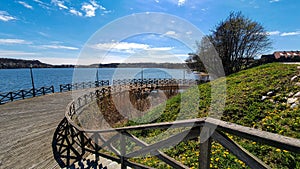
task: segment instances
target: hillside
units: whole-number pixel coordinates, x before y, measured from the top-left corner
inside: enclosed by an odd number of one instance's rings
[[[72,65],[54,65],[43,63],[38,60],[28,60],[18,59],[4,58],[0,58],[0,69],[7,69],[24,68],[28,68],[32,65],[33,68],[58,68],[71,67],[75,67]]]
[[[297,70],[297,65],[289,65],[273,63],[238,72],[231,75],[226,78],[227,87],[226,104],[224,112],[221,118],[222,120],[231,122],[246,126],[255,128],[295,138],[300,138],[300,110],[298,107],[300,96],[300,77],[295,75],[299,75],[299,70]],[[261,159],[273,168],[300,168],[300,155],[295,154],[287,151],[278,149],[247,140],[238,138],[234,136],[229,136],[249,151]],[[161,113],[162,107],[156,109],[149,112],[145,119],[150,118],[159,114],[159,118],[151,122],[175,121],[181,108],[180,100],[185,97],[192,97],[197,89],[193,89],[169,100]],[[198,139],[184,143],[180,143],[176,148],[169,149],[166,153],[185,164],[186,165],[197,164],[199,144]],[[237,159],[218,143],[213,143],[212,150],[212,163],[211,168],[247,168],[243,162]],[[210,83],[199,85],[200,97],[199,109],[194,111],[201,117],[207,116],[210,106]],[[159,166],[155,164],[156,159],[152,158],[144,158],[137,161],[160,168],[165,168],[166,166]],[[156,135],[162,131],[153,131],[138,133],[136,134],[146,136]],[[136,121],[129,124],[136,125]],[[212,82],[217,84],[219,80]]]

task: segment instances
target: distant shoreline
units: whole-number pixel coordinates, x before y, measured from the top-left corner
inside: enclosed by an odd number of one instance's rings
[[[0,58],[0,69],[24,69],[32,67],[33,68],[160,68],[175,69],[179,69],[186,68],[186,64],[184,63],[115,63],[101,64],[81,65],[53,65],[45,63],[43,63],[38,60],[28,60],[18,59],[4,58]]]

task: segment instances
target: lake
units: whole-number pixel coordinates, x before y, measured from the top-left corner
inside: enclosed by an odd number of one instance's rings
[[[54,86],[56,92],[59,92],[59,84],[66,84],[70,83],[96,81],[97,69],[95,68],[33,68],[33,74],[35,86],[37,88],[45,86]],[[170,69],[148,68],[98,68],[98,80],[109,80],[111,84],[112,79],[121,79],[158,78],[165,79],[163,78],[186,79],[193,79],[194,75],[190,73],[183,69]],[[30,73],[30,69],[0,69],[0,93],[5,92],[14,91],[24,89],[28,89],[32,88]]]

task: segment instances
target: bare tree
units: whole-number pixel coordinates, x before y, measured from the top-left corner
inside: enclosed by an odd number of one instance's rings
[[[241,70],[245,68],[249,65],[249,62],[253,60],[255,56],[257,56],[266,50],[270,48],[271,44],[267,33],[262,25],[257,22],[253,21],[246,17],[241,14],[241,12],[231,12],[229,16],[225,21],[221,21],[212,32],[212,34],[206,37],[213,45],[222,61],[223,66],[225,71],[225,74],[228,75]],[[212,51],[211,47],[212,45],[205,45],[209,43],[202,40],[201,39],[201,43],[197,43],[198,45],[198,50],[193,58],[196,56],[200,57],[202,62],[205,60],[210,60],[210,56],[207,55],[207,51]],[[191,56],[188,61],[192,60]]]

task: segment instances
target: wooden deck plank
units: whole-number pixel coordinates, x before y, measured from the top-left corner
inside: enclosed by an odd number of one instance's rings
[[[67,104],[72,101],[71,92],[67,92],[65,93],[56,93],[47,95],[13,102],[0,105],[0,168],[59,168],[53,157],[52,148],[52,138],[55,130],[60,121],[64,118],[64,116]]]

